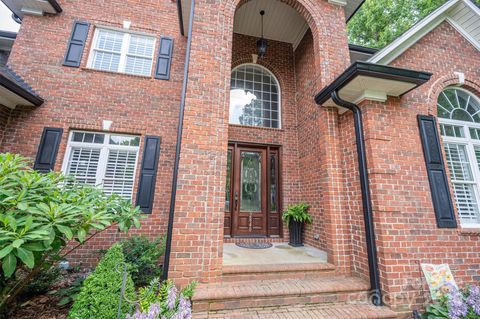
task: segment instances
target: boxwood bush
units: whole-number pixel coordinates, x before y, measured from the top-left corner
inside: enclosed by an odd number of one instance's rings
[[[93,273],[86,278],[80,293],[76,299],[68,315],[68,319],[85,319],[89,318],[102,319],[111,319],[116,318],[121,290],[123,273],[117,272],[116,267],[126,261],[120,244],[114,244],[107,252],[95,269]],[[135,300],[135,291],[133,282],[131,277],[128,273],[127,278],[125,296],[130,300]],[[130,312],[131,306],[125,300],[122,304],[122,319]],[[119,269],[124,269],[120,265]]]

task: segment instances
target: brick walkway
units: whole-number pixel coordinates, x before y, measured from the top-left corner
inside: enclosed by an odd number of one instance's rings
[[[192,319],[204,319],[208,318],[217,319],[221,318],[228,319],[307,319],[311,318],[322,319],[392,319],[397,318],[395,313],[388,309],[383,307],[376,307],[369,305],[356,305],[341,304],[337,305],[305,305],[287,306],[267,308],[247,309],[239,310],[223,311],[207,313],[195,313]]]

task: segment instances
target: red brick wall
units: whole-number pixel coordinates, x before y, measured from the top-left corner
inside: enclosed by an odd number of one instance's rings
[[[314,97],[319,91],[317,86],[318,74],[312,71],[315,65],[316,53],[313,34],[308,32],[300,44],[295,53],[296,88],[299,149],[300,193],[301,200],[311,205],[310,212],[313,216],[314,222],[306,228],[305,239],[307,243],[327,251],[329,261],[337,266],[339,271],[349,272],[351,267],[350,252],[350,237],[348,217],[344,200],[345,199],[343,186],[344,178],[342,171],[341,149],[342,141],[336,109],[330,109],[319,107],[314,101]],[[349,61],[337,60],[335,66],[347,65]],[[346,38],[343,43],[346,49]],[[322,73],[319,78],[323,80]],[[341,45],[338,50],[342,50]]]
[[[453,72],[464,72],[466,80],[464,87],[478,94],[480,86],[480,53],[448,23],[444,22],[409,49],[391,64],[395,66],[427,71],[434,73],[432,79],[421,87],[409,93],[400,99],[392,98],[386,103],[378,103],[368,102],[363,105],[370,177],[377,234],[382,286],[390,299],[389,303],[393,304],[398,311],[404,311],[425,301],[421,296],[421,276],[419,263],[447,263],[451,266],[456,282],[462,285],[480,281],[480,230],[468,231],[460,227],[456,229],[441,229],[437,228],[416,118],[417,114],[436,114],[436,102],[438,95],[445,86],[459,83]]]
[[[11,111],[11,109],[7,108],[7,107],[0,104],[0,149],[1,147],[3,142],[4,134],[9,118]]]
[[[45,99],[45,103],[37,108],[25,111],[20,108],[14,111],[0,150],[14,152],[33,158],[36,153],[43,128],[47,126],[65,128],[55,169],[60,169],[64,158],[68,134],[71,129],[102,130],[102,120],[113,120],[111,131],[132,134],[161,136],[162,142],[153,213],[149,218],[142,221],[143,226],[141,232],[154,236],[164,235],[168,211],[176,137],[186,39],[180,35],[176,3],[168,1],[138,1],[130,0],[88,1],[61,1],[63,13],[55,16],[34,17],[29,15],[25,17],[9,59],[9,65],[21,76]],[[170,81],[163,81],[152,78],[103,72],[85,68],[95,25],[107,25],[121,28],[124,20],[131,20],[131,30],[140,31],[154,35],[156,39],[155,58],[158,51],[159,35],[174,37],[174,51]],[[76,19],[88,21],[92,24],[80,69],[61,66],[73,23]],[[96,237],[90,244],[79,250],[72,256],[89,264],[91,252],[110,244],[121,235],[113,231],[108,231]],[[141,146],[139,164],[141,164]]]
[[[324,111],[314,103],[313,98],[316,93],[316,86],[313,84],[315,80],[315,74],[311,72],[315,57],[313,38],[312,34],[309,30],[295,52],[295,65],[297,89],[296,93],[298,114],[297,118],[298,124],[298,137],[299,149],[298,158],[300,169],[301,200],[311,206],[310,212],[314,218],[313,224],[307,227],[305,233],[305,239],[309,244],[313,244],[321,249],[326,250],[328,245],[325,231],[322,195],[324,191],[321,186],[320,182],[321,176],[321,157],[325,154],[320,154],[321,152],[318,141],[324,137],[318,126],[318,118]],[[317,234],[319,237],[318,243],[314,238]]]

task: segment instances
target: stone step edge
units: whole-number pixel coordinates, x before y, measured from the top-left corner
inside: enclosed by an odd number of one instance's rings
[[[270,273],[275,272],[275,273],[290,272],[300,271],[305,272],[315,272],[334,271],[337,269],[334,265],[327,263],[287,263],[283,264],[276,264],[266,265],[262,264],[254,265],[224,265],[222,270],[224,275],[254,274]]]
[[[193,297],[193,302],[211,302],[219,300],[245,299],[252,298],[262,298],[288,296],[315,295],[326,294],[345,293],[368,292],[370,288],[368,284],[364,281],[355,277],[345,277],[334,280],[330,279],[324,280],[324,284],[310,289],[303,287],[293,286],[289,285],[289,280],[284,280],[284,285],[289,288],[286,290],[279,290],[271,289],[267,292],[264,290],[254,289],[250,291],[236,291],[230,286],[235,286],[235,282],[231,282],[222,286],[211,286],[206,288],[198,287],[196,292]],[[336,286],[340,280],[344,284],[349,281],[350,281],[356,284],[351,287],[347,287],[343,285],[340,287]],[[244,281],[238,282],[239,286],[248,286],[250,282]],[[266,280],[261,283],[270,282],[278,282],[278,280]],[[250,285],[258,284],[258,281],[251,281]]]
[[[302,305],[302,310],[314,310],[323,311],[327,309],[331,317],[332,313],[336,315],[340,315],[342,311],[341,309],[345,307],[349,308],[349,310],[355,310],[359,314],[358,318],[367,319],[394,319],[398,318],[398,313],[385,306],[378,307],[368,304],[347,304],[341,303],[337,304],[334,303],[330,304],[314,304]],[[221,318],[217,315],[226,315],[237,312],[237,314],[254,315],[257,311],[260,314],[266,314],[266,312],[270,311],[280,317],[281,316],[286,318],[291,314],[282,312],[283,309],[288,309],[297,308],[294,306],[266,306],[266,307],[229,310],[223,310],[203,311],[195,312],[195,317],[202,318],[208,318],[212,316],[215,318]],[[375,314],[370,315],[370,312],[375,312]],[[333,318],[339,318],[338,316]],[[352,319],[356,318],[348,318]]]

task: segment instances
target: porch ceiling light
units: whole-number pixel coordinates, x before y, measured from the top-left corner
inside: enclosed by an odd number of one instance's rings
[[[268,45],[268,41],[264,38],[264,23],[263,18],[265,14],[265,12],[263,9],[261,12],[260,10],[261,20],[261,32],[262,36],[261,37],[257,42],[258,55],[260,59],[264,57],[266,53]]]

